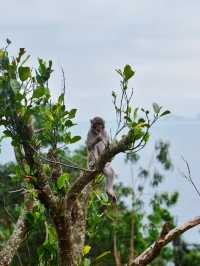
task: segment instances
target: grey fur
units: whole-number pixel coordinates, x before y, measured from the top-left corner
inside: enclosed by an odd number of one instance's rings
[[[107,133],[105,129],[105,123],[103,119],[99,117],[95,117],[95,118],[91,120],[91,126],[87,136],[87,140],[86,142],[88,150],[88,167],[92,170],[95,166],[95,164],[99,157],[103,152],[105,149],[109,144],[109,138]],[[112,201],[116,201],[116,197],[113,188],[114,179],[116,175],[114,170],[112,167],[110,162],[108,162],[105,166],[103,170],[103,172],[106,177],[106,184],[105,188],[108,195],[112,200]],[[100,133],[95,130],[95,122],[100,123],[101,120],[103,128]]]

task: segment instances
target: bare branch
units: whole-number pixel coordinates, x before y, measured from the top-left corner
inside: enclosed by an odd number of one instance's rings
[[[158,256],[162,248],[168,244],[170,242],[178,237],[185,232],[198,225],[200,225],[200,216],[197,217],[171,230],[164,230],[164,227],[161,234],[159,238],[148,248],[144,251],[135,259],[134,259],[130,265],[131,266],[143,266],[148,265],[152,260]]]

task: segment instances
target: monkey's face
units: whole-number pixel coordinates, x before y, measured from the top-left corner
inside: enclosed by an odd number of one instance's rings
[[[94,117],[91,121],[90,119],[91,123],[91,127],[95,133],[96,132],[98,134],[102,132],[105,126],[105,124],[104,120],[100,117]]]
[[[97,133],[101,133],[103,130],[104,126],[100,123],[95,123],[94,125],[93,123],[93,128]]]

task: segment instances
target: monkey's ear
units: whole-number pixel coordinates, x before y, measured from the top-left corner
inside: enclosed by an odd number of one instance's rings
[[[91,119],[90,118],[90,123],[93,124],[93,120]]]

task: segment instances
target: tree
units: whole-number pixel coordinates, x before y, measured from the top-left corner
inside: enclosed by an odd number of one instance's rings
[[[106,163],[120,152],[135,153],[144,147],[148,140],[150,127],[161,117],[167,115],[170,111],[165,111],[157,104],[153,103],[153,114],[148,110],[130,107],[133,91],[129,91],[128,82],[135,75],[130,65],[126,65],[123,70],[116,70],[121,77],[119,94],[113,91],[112,95],[118,123],[116,133],[111,144],[105,150],[101,157],[97,160],[95,171],[75,165],[71,162],[64,162],[62,158],[63,153],[62,144],[69,145],[79,140],[80,136],[73,136],[70,130],[74,123],[76,109],[66,110],[64,101],[65,93],[65,85],[61,94],[56,101],[52,103],[49,86],[49,80],[52,73],[52,60],[47,63],[43,59],[38,60],[38,66],[35,71],[27,66],[28,58],[24,48],[20,48],[18,56],[10,58],[7,49],[11,41],[7,40],[7,46],[0,50],[0,125],[5,128],[3,137],[9,137],[16,155],[17,167],[17,176],[22,179],[22,186],[25,190],[24,208],[21,212],[13,234],[0,253],[0,260],[3,265],[9,265],[17,249],[23,241],[24,233],[27,229],[26,221],[35,221],[40,216],[45,217],[45,212],[48,217],[47,221],[48,240],[56,233],[58,244],[58,263],[62,266],[71,266],[80,264],[82,260],[82,252],[84,247],[86,227],[87,209],[90,192],[92,191],[93,182],[102,171]],[[200,223],[200,219],[196,219],[180,227],[166,232],[159,237],[155,244],[132,261],[129,265],[146,265],[159,253],[162,247],[188,229]],[[80,170],[77,176],[70,175],[69,168]],[[124,133],[120,138],[119,133]],[[46,242],[50,245],[51,241]]]

